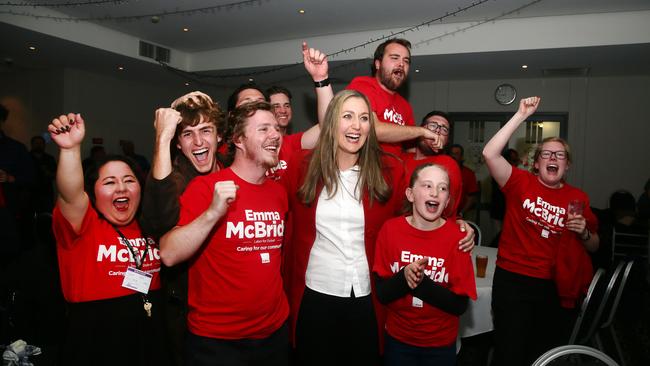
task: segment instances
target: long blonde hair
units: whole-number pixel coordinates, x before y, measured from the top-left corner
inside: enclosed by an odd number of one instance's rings
[[[360,169],[359,181],[356,188],[361,192],[360,201],[364,192],[368,192],[371,204],[375,199],[381,203],[387,202],[391,194],[391,188],[384,178],[382,172],[383,168],[381,158],[382,152],[377,139],[375,128],[375,119],[368,100],[363,94],[353,90],[345,90],[336,94],[327,109],[324,121],[322,121],[319,139],[311,157],[306,175],[305,181],[299,189],[298,194],[304,204],[310,204],[314,202],[318,185],[323,184],[330,198],[334,196],[339,188],[339,170],[337,161],[338,147],[338,128],[343,105],[349,98],[359,98],[363,100],[370,113],[370,128],[368,136],[364,144],[359,151],[357,163]]]

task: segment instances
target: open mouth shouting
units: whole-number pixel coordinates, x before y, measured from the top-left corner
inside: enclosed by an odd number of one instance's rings
[[[403,79],[404,79],[405,74],[403,69],[399,68],[398,69],[394,69],[392,73],[392,76],[396,78],[401,81]]]
[[[554,175],[558,173],[559,168],[557,164],[551,163],[549,163],[546,167],[547,172]]]
[[[193,156],[195,157],[198,162],[203,162],[207,160],[208,160],[208,158],[209,148],[205,147],[207,148],[204,148],[192,151]]]
[[[436,200],[429,200],[425,202],[425,206],[428,212],[431,213],[436,213],[438,210],[440,206],[440,202],[439,202]]]
[[[113,205],[116,210],[122,212],[128,211],[129,207],[129,202],[131,201],[127,198],[125,197],[122,197],[118,198],[113,201]]]

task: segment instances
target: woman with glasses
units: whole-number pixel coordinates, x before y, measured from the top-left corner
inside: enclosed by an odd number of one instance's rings
[[[516,169],[500,154],[519,125],[535,112],[540,102],[539,96],[521,99],[517,113],[495,134],[482,151],[489,171],[505,195],[506,208],[493,284],[492,307],[495,330],[495,365],[518,365],[531,364],[539,355],[563,341],[564,334],[558,330],[564,326],[560,320],[562,316],[561,306],[572,307],[576,301],[565,303],[564,292],[566,272],[561,273],[566,262],[578,269],[581,262],[572,262],[573,259],[588,258],[586,251],[595,251],[598,247],[597,220],[589,208],[589,198],[584,192],[566,183],[564,178],[571,162],[569,146],[563,139],[556,137],[545,138],[535,151],[533,173]],[[587,268],[568,281],[579,284],[586,273],[590,279],[591,268]]]

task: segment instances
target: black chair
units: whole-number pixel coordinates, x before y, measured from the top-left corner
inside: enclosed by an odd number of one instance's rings
[[[610,300],[620,278],[625,262],[619,262],[614,269],[609,271],[606,276],[601,275],[593,280],[589,290],[591,293],[585,299],[568,344],[590,345],[594,344],[595,334],[603,323],[603,317],[609,310],[607,306],[611,304]]]
[[[601,334],[608,333],[611,338],[615,348],[617,358],[621,365],[625,366],[625,363],[621,347],[617,336],[613,326],[613,323],[617,310],[620,301],[634,263],[634,261],[629,261],[625,266],[623,272],[619,276],[615,284],[613,291],[613,295],[608,300],[605,309],[603,320],[595,335],[596,347],[602,351],[605,351],[603,342],[601,338]]]
[[[647,258],[650,244],[650,238],[646,229],[638,227],[633,227],[623,230],[626,228],[619,225],[618,231],[616,225],[612,230],[612,260],[618,257]]]
[[[590,347],[579,345],[567,345],[554,348],[548,351],[538,358],[531,366],[564,365],[574,365],[578,364],[585,365],[595,365],[620,366],[614,360],[601,351]]]
[[[597,287],[599,292],[602,290],[603,285],[605,282],[605,269],[599,268],[594,275],[589,287],[587,294],[583,300],[571,335],[568,344],[575,344],[577,340],[579,332],[583,327],[582,325],[587,313],[591,314],[597,307],[596,302],[593,298]]]

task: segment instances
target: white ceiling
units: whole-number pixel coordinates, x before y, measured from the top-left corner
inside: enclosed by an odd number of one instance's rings
[[[325,35],[407,27],[444,15],[479,1],[452,0],[257,0],[229,9],[215,9],[215,12],[163,16],[155,25],[146,16],[142,20],[126,21],[93,21],[98,24],[133,36],[179,50],[193,52],[291,39],[298,39]],[[226,4],[241,3],[245,0],[181,0],[133,0],[102,5],[55,8],[60,12],[75,17],[118,17],[191,10]],[[644,10],[650,9],[650,0],[544,0],[511,17],[529,17]],[[503,12],[531,2],[531,0],[490,0],[448,19],[447,23],[475,21],[498,16]],[[47,3],[79,2],[84,0],[54,0]],[[43,3],[43,0],[28,0],[32,3]],[[305,14],[299,14],[298,9],[305,9]],[[183,27],[190,28],[189,32],[182,32]]]
[[[165,72],[160,66],[122,55],[103,45],[108,51],[91,47],[102,43],[82,45],[76,42],[75,31],[80,34],[95,26],[84,22],[59,21],[52,26],[64,27],[68,35],[63,38],[47,35],[37,23],[49,20],[36,18],[35,14],[79,18],[141,16],[141,19],[109,19],[91,21],[102,28],[164,46],[194,59],[193,64],[199,63],[204,55],[211,65],[209,56],[218,58],[223,49],[242,47],[265,49],[257,58],[258,65],[264,65],[265,57],[274,58],[273,47],[261,48],[262,44],[313,38],[335,41],[336,49],[332,45],[329,51],[353,47],[368,34],[383,35],[387,29],[401,30],[464,8],[471,8],[435,24],[478,22],[497,17],[501,19],[549,17],[583,14],[650,11],[650,0],[491,0],[484,3],[479,0],[356,0],[257,0],[238,6],[173,15],[168,14],[177,10],[182,12],[242,2],[235,0],[216,1],[200,0],[131,0],[109,2],[104,5],[41,8],[0,5],[0,58],[13,60],[13,66],[1,68],[5,72],[20,68],[49,67],[74,67],[114,72],[117,64],[127,65],[128,70],[138,70],[131,76],[159,80],[178,80],[178,76]],[[540,77],[544,68],[589,68],[590,75],[605,75],[626,73],[650,74],[650,42],[623,44],[586,44],[582,47],[547,46],[529,50],[509,47],[512,41],[527,37],[536,38],[536,34],[511,34],[512,39],[501,39],[500,45],[489,50],[435,53],[425,50],[414,51],[414,66],[422,70],[412,78],[435,80]],[[305,71],[291,69],[257,76],[256,81],[276,81],[301,76]],[[360,73],[367,73],[367,61],[338,68],[337,76],[343,80]],[[233,73],[260,70],[261,66],[237,71],[215,62],[213,68],[197,67],[203,74]],[[370,56],[376,44],[372,44],[356,55],[333,62],[333,66],[349,63],[351,59]],[[226,86],[240,83],[246,77],[210,80],[216,84]],[[293,58],[267,63],[274,66],[291,63],[298,54],[297,49]],[[85,0],[53,0],[47,4],[81,3]],[[534,61],[535,67],[525,71],[520,69],[520,63]],[[13,1],[17,4],[41,4],[45,0]],[[151,22],[151,14],[164,14],[157,23]],[[503,14],[527,4],[531,5],[511,14]],[[37,52],[26,50],[29,44],[37,45]],[[11,15],[6,12],[28,13],[28,16]],[[285,48],[277,47],[278,53],[285,52]],[[305,9],[305,14],[299,14],[298,9]],[[190,66],[178,68],[191,70]]]

